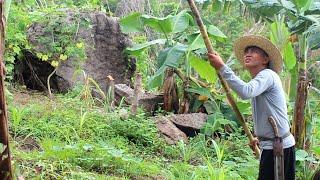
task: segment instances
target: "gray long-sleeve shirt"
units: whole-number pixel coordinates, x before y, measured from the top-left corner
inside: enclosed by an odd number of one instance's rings
[[[258,137],[262,137],[273,138],[274,134],[273,130],[268,120],[269,115],[270,116],[274,117],[278,127],[280,136],[284,136],[288,132],[290,131],[290,124],[288,119],[286,101],[280,78],[275,72],[270,69],[265,69],[259,72],[251,81],[247,83],[243,81],[237,76],[234,73],[228,66],[224,65],[220,70],[221,75],[227,82],[231,88],[233,90],[243,99],[251,99],[253,113],[254,127],[254,132]],[[295,145],[295,141],[293,135],[291,135],[283,139],[283,147],[287,148]],[[260,148],[265,149],[273,149],[272,141],[260,141]]]

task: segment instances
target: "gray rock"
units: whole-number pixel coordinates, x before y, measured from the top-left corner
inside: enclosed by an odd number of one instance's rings
[[[81,18],[89,20],[90,22],[89,28],[87,28],[80,26],[76,37],[83,39],[86,45],[86,51],[87,59],[79,65],[87,75],[91,77],[100,85],[101,89],[105,91],[107,87],[106,80],[107,76],[110,75],[115,79],[115,83],[124,83],[129,84],[132,76],[135,69],[135,65],[129,63],[128,59],[124,56],[123,51],[130,43],[125,34],[121,33],[118,21],[118,19],[113,17],[107,17],[103,12],[89,12],[85,13],[80,13]],[[75,59],[70,58],[60,64],[55,74],[59,76],[58,85],[59,90],[64,91],[68,90],[74,86],[77,81],[83,81],[84,79],[83,73],[75,73],[80,71],[77,67],[79,62]],[[50,34],[44,32],[44,26],[35,22],[28,30],[28,37],[29,41],[34,47],[33,55],[39,52],[47,52],[46,46],[45,46],[37,41],[43,36],[50,36]],[[74,20],[75,13],[71,11],[66,10],[66,23],[69,23]]]
[[[196,130],[200,130],[206,122],[208,117],[208,115],[203,113],[194,113],[190,114],[181,114],[173,115],[167,118],[175,124],[182,127],[186,128],[190,128]]]
[[[156,125],[160,132],[164,135],[165,139],[168,144],[174,144],[181,140],[185,143],[188,143],[188,139],[185,133],[183,132],[174,125],[168,118],[161,116],[157,117],[154,118]]]
[[[163,96],[158,94],[155,94],[147,92],[142,92],[142,93],[139,98],[138,103],[139,106],[143,108],[148,112],[153,113],[159,105],[159,104],[163,102]],[[116,84],[115,87],[115,97],[118,103],[123,97],[124,99],[125,103],[130,105],[132,100],[132,98],[134,95],[134,91],[132,88],[125,84]]]

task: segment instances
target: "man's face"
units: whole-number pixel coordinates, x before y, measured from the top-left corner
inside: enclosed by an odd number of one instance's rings
[[[244,58],[244,64],[246,68],[251,69],[251,68],[264,67],[266,68],[268,66],[269,58],[267,54],[261,49],[260,48],[255,46],[250,46],[252,47],[248,47],[245,49]]]

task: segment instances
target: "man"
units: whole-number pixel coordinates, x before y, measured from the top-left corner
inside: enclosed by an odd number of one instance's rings
[[[208,54],[209,60],[212,66],[216,68],[234,91],[243,99],[251,99],[253,112],[254,128],[255,135],[258,136],[249,144],[252,146],[259,145],[262,152],[260,159],[259,180],[269,180],[274,179],[273,140],[274,136],[274,132],[267,118],[271,116],[275,119],[279,132],[279,133],[283,140],[284,156],[284,169],[285,179],[295,179],[295,148],[294,150],[295,141],[293,136],[290,132],[290,126],[287,114],[287,109],[285,96],[280,79],[278,75],[282,68],[282,59],[281,54],[274,44],[267,39],[261,36],[250,35],[239,38],[234,44],[234,51],[237,58],[246,69],[250,72],[252,79],[247,83],[243,81],[226,65],[224,63],[218,54]]]

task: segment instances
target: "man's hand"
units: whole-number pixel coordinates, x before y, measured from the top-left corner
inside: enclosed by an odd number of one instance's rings
[[[254,152],[254,148],[259,145],[259,141],[258,138],[253,138],[253,140],[249,142],[250,149],[251,148]]]
[[[221,67],[223,67],[224,63],[222,59],[219,54],[215,53],[208,53],[208,56],[210,63],[215,69],[220,70]]]

